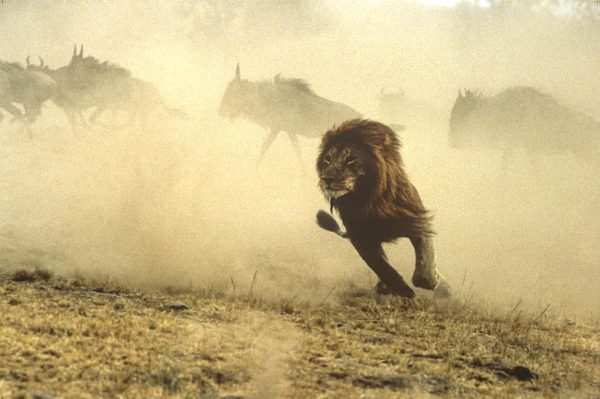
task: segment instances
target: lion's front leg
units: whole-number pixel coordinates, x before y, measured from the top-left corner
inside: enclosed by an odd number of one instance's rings
[[[382,247],[380,243],[368,243],[358,242],[351,239],[352,243],[361,257],[376,274],[383,283],[393,294],[409,298],[413,298],[415,294],[411,287],[406,283],[402,277],[388,262]]]
[[[449,286],[437,270],[435,260],[435,253],[431,237],[423,236],[424,237],[411,238],[411,242],[414,248],[416,260],[415,265],[415,270],[412,279],[413,284],[418,287],[430,290],[434,290],[441,296],[450,296]]]

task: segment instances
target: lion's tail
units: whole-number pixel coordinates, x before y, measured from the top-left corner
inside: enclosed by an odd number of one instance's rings
[[[322,228],[326,230],[334,233],[338,235],[343,238],[349,238],[346,232],[342,231],[339,225],[332,215],[320,209],[317,213],[316,218],[317,224]]]

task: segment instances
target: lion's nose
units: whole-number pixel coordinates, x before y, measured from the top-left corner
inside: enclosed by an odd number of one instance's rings
[[[323,177],[323,180],[328,186],[332,184],[335,180],[335,178],[331,177]]]

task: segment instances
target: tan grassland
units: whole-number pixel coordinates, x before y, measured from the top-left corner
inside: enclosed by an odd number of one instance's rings
[[[399,398],[428,397],[595,397],[600,391],[600,326],[546,318],[545,312],[525,313],[518,308],[498,312],[458,300],[438,302],[424,297],[411,304],[395,297],[379,297],[356,288],[348,288],[339,304],[307,304],[291,300],[275,302],[261,299],[249,292],[233,296],[214,292],[140,292],[104,282],[53,278],[46,272],[24,271],[3,276],[0,282],[0,391],[3,398],[53,397],[58,398]],[[516,365],[527,369],[521,377],[514,373]]]

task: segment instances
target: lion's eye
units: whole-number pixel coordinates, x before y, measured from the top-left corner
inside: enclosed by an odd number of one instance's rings
[[[329,165],[331,162],[331,157],[330,155],[326,155],[323,160],[324,164]]]
[[[357,162],[357,158],[355,157],[350,157],[346,159],[345,162],[346,165],[351,165],[356,163]]]

